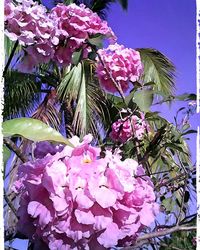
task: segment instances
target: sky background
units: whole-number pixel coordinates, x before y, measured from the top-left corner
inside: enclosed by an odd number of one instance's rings
[[[106,19],[118,38],[118,43],[131,48],[155,48],[164,54],[175,64],[177,71],[176,76],[177,74],[176,82],[177,94],[190,93],[196,93],[196,19],[196,0],[129,0],[128,11],[123,11],[119,4],[115,4],[111,5],[111,8]],[[167,105],[162,105],[158,108],[167,119],[172,122],[177,109],[185,105],[183,101],[171,106],[171,110]],[[195,162],[196,156],[196,135],[192,134],[189,143],[192,153],[193,162]],[[199,114],[197,114],[192,117],[191,122],[192,128],[196,129],[199,124]],[[22,243],[22,241],[15,241],[13,247],[20,250],[26,250],[26,244]]]
[[[113,4],[111,9],[106,19],[118,38],[118,43],[130,48],[153,48],[158,50],[168,57],[174,64],[176,68],[176,93],[177,95],[185,93],[196,93],[196,0],[190,0],[128,0],[128,11],[123,11],[119,4]],[[186,102],[178,102],[174,103],[170,109],[166,104],[157,106],[156,109],[162,111],[162,115],[170,121],[174,122],[174,117],[178,109],[186,105]],[[191,134],[191,138],[188,142],[191,149],[193,162],[196,162],[196,134]],[[191,127],[196,130],[200,119],[199,114],[195,114],[191,119]]]

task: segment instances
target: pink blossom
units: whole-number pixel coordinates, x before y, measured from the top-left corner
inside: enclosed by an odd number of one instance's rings
[[[134,137],[140,140],[143,138],[144,134],[148,132],[149,130],[149,126],[145,120],[144,116],[141,112],[140,114],[140,117],[137,115],[128,116],[122,119],[118,119],[117,121],[112,124],[112,130],[110,134],[110,136],[114,141],[118,141],[123,143],[125,142],[132,137]]]
[[[126,246],[129,242],[133,241],[144,227],[150,225],[155,219],[156,214],[159,212],[158,206],[155,200],[153,185],[149,177],[133,177],[136,175],[144,174],[144,169],[137,162],[132,159],[121,160],[119,155],[107,151],[104,158],[99,158],[100,149],[89,144],[92,140],[91,134],[84,137],[81,143],[76,136],[70,140],[76,145],[74,149],[67,146],[60,150],[56,151],[52,151],[53,154],[43,152],[44,158],[39,159],[22,164],[19,168],[18,177],[15,190],[20,196],[20,206],[18,210],[19,220],[17,229],[44,250],[47,245],[50,250],[59,249],[97,249],[101,250],[116,246]],[[39,148],[34,151],[38,153]]]
[[[112,77],[125,93],[128,90],[130,81],[134,82],[138,80],[142,73],[143,69],[139,52],[132,49],[126,48],[122,45],[116,43],[113,45],[109,45],[108,49],[102,49],[98,50],[98,53],[101,58],[101,60],[98,59],[96,73],[100,81],[102,87],[109,92],[114,93],[118,91],[114,84],[111,78]]]
[[[46,8],[36,2],[26,0],[26,1],[17,0],[18,5],[14,5],[9,1],[5,1],[5,34],[13,41],[19,41],[19,44],[22,45],[25,53],[18,68],[20,71],[27,72],[33,71],[36,66],[41,63],[48,63],[51,59],[61,66],[68,66],[72,61],[72,56],[75,51],[79,49],[83,49],[83,58],[85,58],[90,50],[87,45],[87,40],[92,36],[99,34],[103,35],[108,38],[115,40],[116,38],[112,30],[108,26],[106,21],[101,20],[99,16],[84,5],[77,6],[76,4],[71,4],[67,6],[63,4],[59,4],[48,13]]]
[[[114,33],[112,31],[108,26],[106,21],[102,21],[97,14],[92,12],[89,8],[87,8],[82,3],[79,7],[75,4],[71,4],[67,6],[59,4],[51,10],[50,17],[54,22],[55,26],[55,35],[53,39],[57,41],[55,48],[55,55],[54,60],[61,65],[68,65],[71,61],[72,54],[78,49],[85,46],[83,45],[89,37],[93,35],[99,34],[103,34],[109,38],[115,39]]]

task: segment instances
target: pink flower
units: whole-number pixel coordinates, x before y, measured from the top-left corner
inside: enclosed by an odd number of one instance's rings
[[[83,59],[87,54],[90,48],[87,48],[87,39],[96,34],[101,34],[110,39],[116,39],[112,30],[108,27],[107,22],[100,19],[100,17],[82,4],[79,6],[72,4],[67,6],[60,4],[53,8],[50,13],[47,13],[47,9],[42,5],[40,5],[36,2],[26,0],[26,1],[18,0],[19,5],[14,5],[9,1],[5,2],[5,34],[13,41],[18,40],[20,45],[24,46],[25,54],[20,66],[17,68],[24,72],[32,72],[36,66],[41,63],[48,63],[51,59],[61,66],[68,66],[72,61],[72,56],[75,51],[82,48],[83,50]]]
[[[107,22],[101,20],[97,14],[92,12],[89,8],[87,8],[82,3],[79,7],[75,4],[71,4],[67,6],[59,4],[51,10],[50,17],[54,22],[55,26],[55,35],[53,39],[54,41],[56,37],[55,55],[54,59],[58,64],[63,65],[68,65],[70,64],[73,52],[82,47],[84,47],[84,44],[89,37],[93,35],[100,34],[104,35],[111,39],[115,39],[114,32],[113,34],[112,30],[108,27]]]
[[[74,149],[67,146],[55,152],[51,147],[52,155],[47,153],[44,158],[22,164],[19,168],[15,191],[20,194],[20,206],[18,210],[19,219],[18,226],[18,230],[25,235],[39,247],[52,249],[104,249],[116,246],[124,246],[133,241],[144,227],[149,225],[153,222],[158,211],[158,206],[155,202],[155,196],[151,180],[147,177],[143,179],[139,177],[135,178],[134,174],[140,175],[145,173],[142,166],[138,166],[138,163],[132,159],[128,159],[121,161],[119,155],[107,151],[105,158],[99,158],[100,149],[89,145],[92,140],[92,136],[87,134],[80,143],[77,137],[72,138],[71,142],[75,145]],[[35,151],[39,153],[37,148]]]
[[[139,118],[137,115],[133,115],[129,117],[128,116],[122,119],[118,119],[117,121],[112,124],[112,130],[110,134],[110,136],[114,141],[118,141],[122,143],[126,142],[126,141],[132,137],[134,137],[140,140],[143,138],[144,134],[148,132],[149,130],[149,126],[145,120],[144,116],[141,112]]]
[[[126,48],[122,45],[116,43],[113,45],[109,45],[108,49],[102,49],[98,50],[98,53],[101,58],[97,63],[96,73],[100,81],[102,87],[109,92],[114,93],[118,91],[111,79],[111,76],[121,88],[125,93],[128,89],[130,80],[133,82],[138,80],[142,73],[143,69],[139,52],[132,49]],[[103,61],[103,65],[101,61],[101,59]],[[111,74],[108,74],[108,70],[109,72]]]

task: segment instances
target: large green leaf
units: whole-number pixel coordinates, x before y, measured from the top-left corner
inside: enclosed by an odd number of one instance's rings
[[[6,137],[17,136],[21,136],[27,139],[34,141],[46,141],[46,140],[63,143],[68,145],[70,146],[74,146],[57,131],[44,123],[36,119],[28,118],[15,118],[17,119],[8,120],[4,122],[3,122],[2,126],[3,130],[3,136]]]
[[[137,104],[140,109],[140,110],[145,112],[149,111],[151,104],[152,106],[153,98],[153,91],[149,90],[144,90],[146,89],[135,92],[132,100]]]
[[[144,69],[144,73],[142,78],[144,83],[152,82],[156,83],[152,87],[154,91],[163,96],[168,96],[172,95],[175,87],[175,68],[171,61],[165,56],[160,52],[154,49],[148,48],[139,48],[141,49],[136,49],[140,52],[142,63],[143,61]]]

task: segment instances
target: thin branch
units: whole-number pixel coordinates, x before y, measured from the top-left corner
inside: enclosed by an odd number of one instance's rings
[[[117,83],[113,77],[111,73],[107,68],[101,57],[98,52],[96,48],[96,47],[91,44],[89,45],[91,46],[93,50],[95,50],[96,53],[98,57],[106,72],[109,76],[116,88],[120,95],[123,100],[124,104],[125,102],[125,97],[122,89],[120,84]]]
[[[180,209],[177,221],[177,223],[175,224],[179,225],[180,223],[182,212],[184,204],[184,199],[186,191],[187,182],[188,178],[188,177],[187,175],[184,181],[183,194],[182,196]]]
[[[3,72],[3,77],[7,76],[6,75],[11,62],[16,50],[19,43],[18,41],[18,39],[15,43],[10,55],[7,62]]]
[[[6,202],[10,208],[12,212],[13,212],[17,219],[18,219],[17,213],[15,208],[10,200],[7,195],[5,191],[5,188],[4,190],[4,198]]]
[[[5,230],[4,232],[4,236],[5,242],[13,240],[17,238],[20,239],[28,239],[27,237],[19,232],[16,232],[16,227],[13,231]]]
[[[155,175],[165,173],[170,173],[168,172],[172,171],[173,168],[171,168],[171,169],[157,172],[149,174],[151,175]],[[135,178],[140,177],[144,177],[149,175],[145,174],[142,174],[144,175],[134,175]]]
[[[132,246],[123,248],[123,250],[133,250],[138,247],[143,246],[141,245],[147,244],[151,242],[151,239],[156,238],[158,237],[167,235],[178,231],[189,231],[196,230],[196,226],[177,226],[179,225],[163,230],[158,231],[150,233],[145,234],[137,238],[136,243]]]
[[[17,147],[15,143],[10,139],[8,138],[4,138],[3,140],[5,145],[17,155],[23,163],[24,163],[28,161],[24,154],[22,152],[19,147]]]
[[[180,225],[187,223],[187,224],[195,218],[193,217],[197,217],[197,213],[190,215],[185,217],[180,223]],[[189,219],[192,218],[190,221],[185,221]]]
[[[178,175],[175,177],[165,182],[158,183],[158,185],[156,185],[155,189],[159,189],[160,187],[169,185],[170,183],[177,180],[182,181],[182,179],[180,180],[178,179],[183,178],[184,181],[185,177],[185,173],[180,173],[182,174]]]

